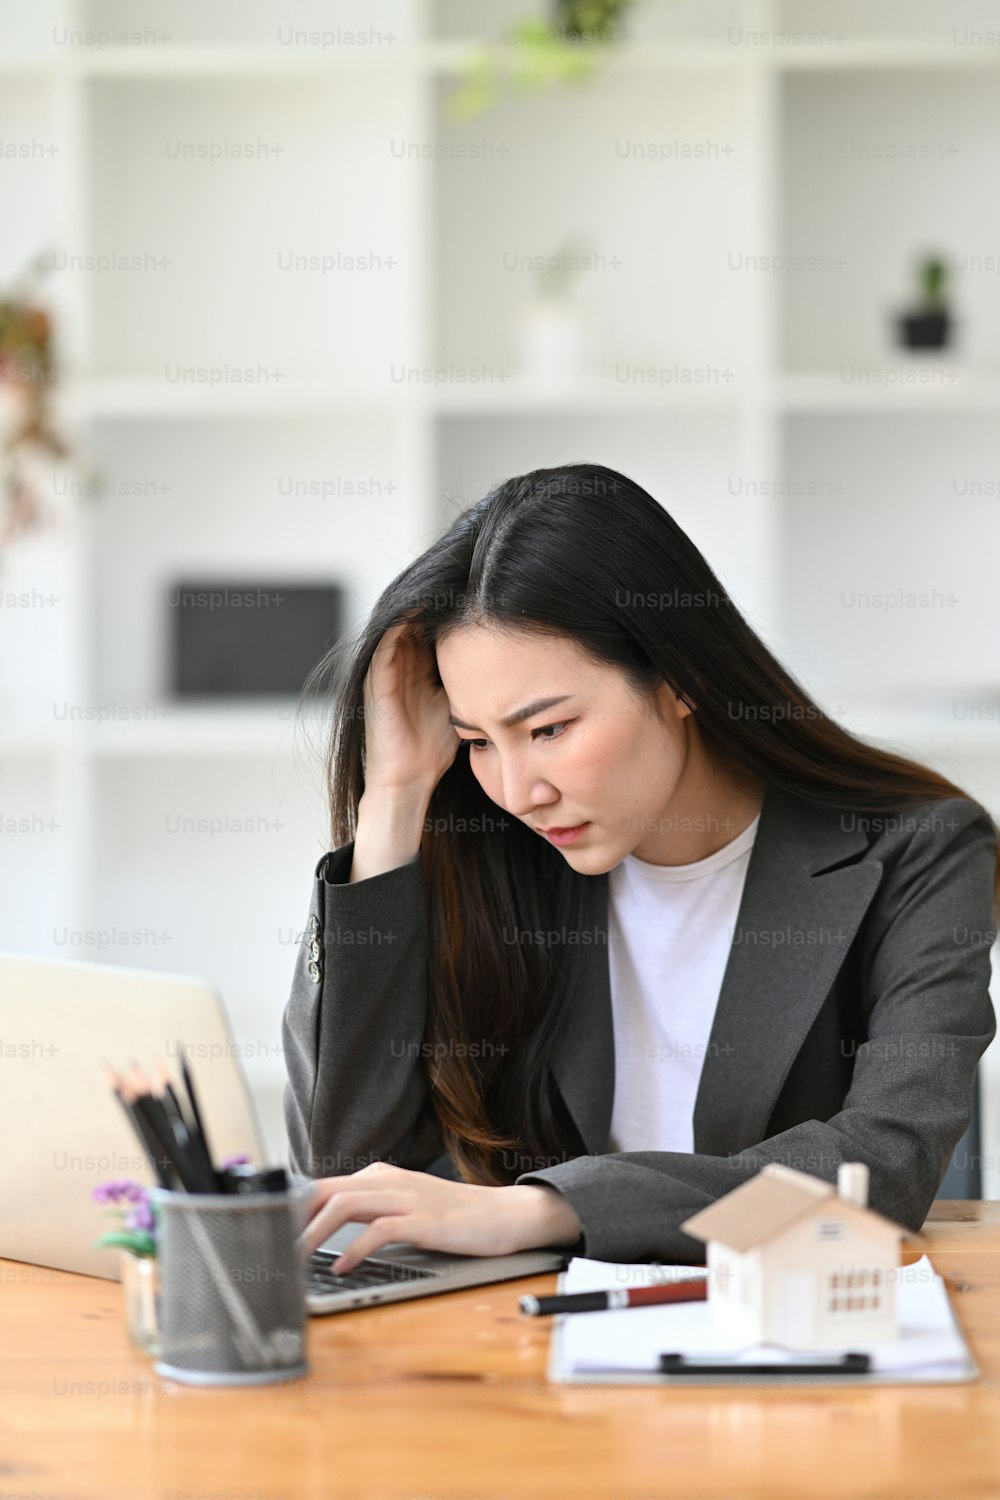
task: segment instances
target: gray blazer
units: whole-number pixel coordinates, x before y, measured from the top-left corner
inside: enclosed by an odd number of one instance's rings
[[[589,1153],[550,1163],[527,1160],[517,1183],[548,1183],[566,1196],[584,1228],[572,1251],[599,1259],[705,1263],[705,1245],[679,1230],[680,1222],[776,1161],[835,1183],[839,1162],[858,1159],[870,1166],[870,1206],[911,1230],[920,1228],[971,1115],[976,1064],[997,1031],[989,991],[995,832],[983,807],[965,798],[915,803],[910,812],[867,818],[817,809],[768,783],[694,1107],[694,1152],[607,1152],[614,1090],[614,1044],[607,955],[607,875],[588,879],[589,919],[606,940],[575,948],[573,997],[553,1063],[558,1087]],[[419,856],[393,870],[349,884],[353,843],[325,855],[316,869],[309,919],[282,1025],[288,1079],[284,1101],[292,1167],[313,1177],[348,1173],[379,1158],[427,1170],[445,1151],[420,1066],[426,999],[426,890]]]

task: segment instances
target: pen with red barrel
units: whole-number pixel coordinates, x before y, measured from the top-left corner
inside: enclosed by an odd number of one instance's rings
[[[527,1295],[520,1297],[519,1303],[522,1314],[530,1316],[556,1315],[566,1313],[613,1310],[707,1299],[707,1277],[693,1277],[672,1282],[632,1288],[615,1288],[588,1292],[538,1297]]]

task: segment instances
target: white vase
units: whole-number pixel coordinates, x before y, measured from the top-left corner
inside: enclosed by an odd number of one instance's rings
[[[582,305],[569,298],[537,298],[523,307],[518,317],[518,339],[522,373],[534,378],[547,379],[562,379],[579,376],[587,372],[589,364],[589,331],[586,310]]]

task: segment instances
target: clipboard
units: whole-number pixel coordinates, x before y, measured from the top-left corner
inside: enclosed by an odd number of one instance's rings
[[[701,1317],[708,1328],[709,1308],[707,1302],[685,1302],[662,1308],[631,1309],[607,1312],[562,1314],[555,1316],[547,1366],[547,1379],[554,1384],[619,1385],[657,1385],[667,1389],[683,1386],[706,1387],[724,1385],[779,1389],[802,1385],[836,1385],[851,1389],[871,1385],[918,1385],[966,1383],[981,1379],[981,1371],[956,1320],[946,1285],[924,1256],[916,1266],[926,1265],[930,1275],[925,1301],[933,1302],[941,1333],[950,1343],[949,1361],[888,1369],[873,1367],[863,1349],[835,1348],[811,1351],[790,1350],[786,1361],[777,1346],[767,1346],[764,1361],[760,1357],[761,1345],[741,1359],[739,1352],[695,1347],[698,1341],[692,1332]],[[647,1355],[646,1368],[577,1368],[573,1357],[588,1338],[586,1322],[600,1319],[595,1344],[612,1349],[617,1338],[629,1343],[633,1360]],[[684,1326],[687,1331],[683,1349],[671,1348],[670,1330]],[[570,1281],[568,1270],[559,1276],[559,1293],[581,1290],[578,1281]],[[917,1329],[908,1322],[900,1305],[900,1334],[916,1336]],[[919,1295],[911,1290],[910,1297],[898,1301],[916,1307]],[[668,1315],[649,1322],[650,1313]],[[624,1320],[646,1320],[644,1326]],[[655,1279],[663,1280],[663,1266]]]

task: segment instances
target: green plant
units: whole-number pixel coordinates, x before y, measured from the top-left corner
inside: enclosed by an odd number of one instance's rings
[[[574,282],[582,274],[587,254],[587,246],[570,236],[562,244],[556,253],[546,258],[536,274],[536,287],[539,295],[546,298],[565,297],[570,293]]]
[[[119,1227],[106,1231],[95,1243],[98,1248],[122,1248],[138,1258],[150,1258],[156,1255],[157,1210],[146,1188],[141,1184],[128,1179],[112,1181],[95,1187],[92,1196],[95,1202],[110,1206],[108,1212],[118,1223]]]
[[[474,53],[465,66],[461,84],[445,101],[445,113],[453,120],[466,121],[482,113],[503,98],[505,81],[524,94],[555,83],[578,84],[595,76],[597,65],[592,44],[606,45],[617,40],[615,24],[634,0],[559,0],[557,23],[549,25],[536,20],[524,20],[511,27],[509,48],[486,47]]]
[[[615,24],[620,16],[627,10],[631,0],[558,0],[559,28],[568,36],[608,40],[615,40]]]
[[[921,257],[917,265],[917,272],[921,303],[928,311],[938,311],[944,308],[946,302],[947,268],[945,261],[941,258],[933,255]]]

